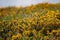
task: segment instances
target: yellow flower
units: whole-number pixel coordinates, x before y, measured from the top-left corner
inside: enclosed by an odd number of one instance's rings
[[[53,13],[55,13],[55,11],[50,11]]]
[[[48,36],[44,36],[44,40],[48,40],[50,38]]]
[[[28,36],[30,33],[29,29],[27,32],[26,29],[23,33],[23,36]]]
[[[17,34],[12,36],[12,40],[14,40],[18,38],[19,39],[23,36],[19,33],[17,33]]]
[[[54,31],[54,33],[58,31],[56,30],[52,30],[52,34]]]
[[[14,34],[12,37],[12,40],[15,40],[16,38],[16,36]]]

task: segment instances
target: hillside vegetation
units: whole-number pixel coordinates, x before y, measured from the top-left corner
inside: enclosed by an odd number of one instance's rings
[[[60,40],[60,4],[55,4],[41,3],[43,4],[38,4],[25,7],[12,7],[0,8],[0,40]]]

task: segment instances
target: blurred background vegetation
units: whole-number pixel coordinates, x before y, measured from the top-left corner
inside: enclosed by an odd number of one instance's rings
[[[60,40],[60,4],[59,3],[55,4],[44,3],[40,3],[40,4],[33,5],[25,7],[12,7],[0,8],[0,40]]]

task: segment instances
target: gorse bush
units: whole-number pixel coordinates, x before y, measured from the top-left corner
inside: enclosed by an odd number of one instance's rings
[[[11,8],[9,7],[9,8],[2,8],[0,9],[0,38],[1,40],[60,40],[60,9],[57,9],[57,8],[60,8],[60,6],[56,4],[47,4],[47,3],[46,4],[38,4],[38,5],[33,5],[33,6],[25,7],[24,9],[22,6],[21,8],[14,8],[14,7],[12,7]],[[44,7],[45,6],[45,7]],[[53,7],[53,8],[52,7]],[[52,9],[51,8],[52,8]],[[52,10],[53,9],[53,10]]]

